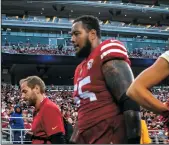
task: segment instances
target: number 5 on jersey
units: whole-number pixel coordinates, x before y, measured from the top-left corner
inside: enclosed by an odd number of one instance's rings
[[[79,81],[79,85],[77,87],[77,83],[74,87],[74,91],[77,91],[78,92],[78,96],[82,99],[87,99],[88,97],[90,101],[94,101],[97,100],[96,95],[92,92],[87,91],[87,90],[83,92],[82,89],[84,86],[90,84],[91,82],[90,76],[88,76],[83,79]],[[80,99],[77,97],[75,97],[75,100],[76,104],[80,105]]]

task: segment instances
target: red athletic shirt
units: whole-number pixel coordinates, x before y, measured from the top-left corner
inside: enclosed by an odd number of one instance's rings
[[[59,132],[63,132],[65,134],[63,119],[60,111],[56,104],[52,102],[52,101],[47,98],[46,98],[41,102],[39,111],[36,114],[33,118],[32,129],[33,134],[34,136],[43,137],[48,137]],[[33,139],[32,144],[42,144],[45,142],[42,140]],[[49,144],[52,143],[48,141],[47,143]]]

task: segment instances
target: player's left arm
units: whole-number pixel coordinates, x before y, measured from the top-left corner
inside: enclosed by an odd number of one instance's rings
[[[140,107],[135,101],[134,101],[129,98],[126,94],[126,92],[128,88],[133,81],[134,79],[133,74],[130,67],[126,61],[118,59],[114,59],[106,62],[102,65],[102,71],[107,85],[109,89],[112,94],[114,100],[115,99],[116,100],[120,107],[123,112],[125,119],[125,121],[127,132],[128,143],[140,143],[141,128]]]

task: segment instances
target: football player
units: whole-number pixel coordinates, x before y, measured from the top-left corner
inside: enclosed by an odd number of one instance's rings
[[[168,124],[169,122],[168,123],[169,112],[169,105],[168,107],[169,102],[165,103],[167,104],[165,105],[160,101],[153,96],[153,95],[149,90],[150,88],[159,83],[168,76],[169,76],[169,51],[166,51],[166,52],[162,54],[152,66],[148,68],[139,75],[131,85],[128,90],[127,93],[130,97],[138,103],[145,108],[154,112],[162,115],[164,119],[165,122],[163,123]]]
[[[84,59],[77,67],[75,71],[74,80],[74,99],[79,108],[78,109],[78,121],[74,129],[74,132],[71,138],[71,142],[82,144],[110,144],[133,143],[140,143],[140,106],[126,95],[126,91],[134,79],[133,74],[130,67],[130,61],[128,57],[127,51],[124,45],[120,41],[112,39],[106,40],[101,43],[101,34],[100,27],[98,19],[92,16],[84,15],[74,20],[72,27],[71,33],[72,37],[72,42],[75,48],[76,56],[84,58]]]

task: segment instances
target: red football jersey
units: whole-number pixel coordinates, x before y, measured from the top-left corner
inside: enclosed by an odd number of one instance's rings
[[[111,94],[106,86],[105,80],[102,71],[102,66],[104,62],[117,58],[121,58],[129,64],[130,64],[130,61],[128,57],[126,48],[125,47],[120,41],[111,39],[110,40],[106,40],[103,42],[96,48],[93,51],[82,63],[78,65],[75,72],[74,81],[74,94],[73,94],[75,102],[78,106],[78,126],[80,130],[86,129],[96,124],[102,120],[106,119],[110,117],[114,117],[120,113],[120,109],[119,108],[113,100]]]

